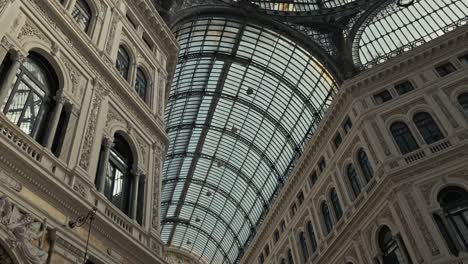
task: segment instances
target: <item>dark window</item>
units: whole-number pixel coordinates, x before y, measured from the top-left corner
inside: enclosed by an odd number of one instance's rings
[[[268,245],[266,245],[264,250],[266,258],[267,257],[268,257],[270,253],[270,250]]]
[[[151,41],[149,36],[145,33],[146,34],[143,34],[142,38],[144,42],[151,51],[153,48],[153,42]]]
[[[104,194],[113,204],[123,212],[127,214],[129,213],[129,202],[131,179],[131,170],[133,163],[133,156],[129,145],[121,135],[115,133],[114,140],[114,145],[111,150],[106,175]]]
[[[327,234],[330,233],[333,227],[333,223],[329,209],[328,204],[327,206],[326,202],[322,202],[321,209],[323,219],[325,227],[325,230]]]
[[[260,264],[263,264],[265,260],[265,258],[263,254],[260,254],[259,261]]]
[[[296,203],[293,203],[292,208],[291,206],[291,211],[293,217],[295,215],[297,211],[297,207]]]
[[[312,186],[317,182],[318,178],[316,171],[314,170],[309,176],[309,178],[311,182]]]
[[[448,62],[447,63],[440,65],[436,67],[435,68],[440,77],[443,77],[451,73],[456,71],[456,69],[454,65],[452,63]]]
[[[137,71],[135,83],[135,89],[138,94],[143,101],[146,101],[147,91],[147,80],[145,75],[143,71],[139,68],[138,67]]]
[[[351,163],[347,168],[347,175],[351,188],[353,192],[354,197],[356,197],[360,194],[361,190],[361,185],[359,181],[357,173],[353,165]]]
[[[381,104],[388,101],[392,99],[392,95],[391,94],[388,90],[385,90],[379,93],[374,95],[375,102],[378,104]]]
[[[413,120],[415,123],[419,131],[427,144],[431,144],[440,140],[444,138],[443,134],[442,133],[432,117],[429,113],[423,112],[419,112],[421,113],[416,113],[413,118]]]
[[[468,111],[468,93],[464,93],[460,94],[457,98],[458,102],[464,111]]]
[[[130,61],[130,57],[128,53],[124,47],[120,46],[118,51],[116,63],[116,67],[120,74],[121,74],[127,81],[129,76]]]
[[[287,264],[285,259],[283,257],[281,260],[281,264]]]
[[[322,157],[320,160],[318,165],[320,172],[323,172],[324,171],[326,167],[326,163],[325,158]]]
[[[294,262],[291,250],[289,249],[287,254],[288,260],[288,264],[294,264]]]
[[[398,244],[396,240],[392,234],[390,230],[387,226],[383,226],[380,231],[379,234],[379,246],[382,254],[383,264],[395,264],[404,263],[401,250],[399,249]]]
[[[461,56],[458,58],[462,63],[467,64],[468,64],[468,53],[466,54],[465,54]]]
[[[299,204],[299,205],[303,205],[302,204],[304,200],[304,195],[302,191],[300,191],[297,197]]]
[[[56,76],[52,69],[51,65],[39,55],[35,53],[31,53],[17,72],[12,85],[8,87],[9,91],[2,106],[2,110],[6,117],[15,124],[23,131],[39,142],[43,140],[43,133],[48,122],[49,115],[53,106],[53,96],[56,94],[58,81]]]
[[[405,81],[400,83],[399,83],[395,85],[395,88],[398,94],[401,95],[409,92],[415,89],[414,88],[414,87],[410,81]]]
[[[311,243],[312,253],[316,252],[317,248],[317,243],[314,230],[311,222],[309,221],[307,225],[307,230],[310,242]]]
[[[406,154],[415,150],[419,148],[419,147],[416,141],[409,128],[405,123],[401,122],[396,122],[391,125],[390,129],[393,136],[402,154]]]
[[[339,133],[335,136],[334,140],[334,144],[337,149],[341,144],[342,142],[342,138],[340,134]]]
[[[86,0],[77,0],[72,15],[75,20],[82,31],[83,30],[84,32],[88,32],[90,25],[92,16],[92,12],[91,9]]]
[[[303,232],[301,232],[299,236],[299,241],[301,249],[302,255],[304,262],[308,262],[307,261],[309,257],[309,252],[308,252],[306,239]]]
[[[137,29],[137,24],[129,13],[127,13],[126,16],[127,20],[129,21],[133,28]]]
[[[464,251],[468,251],[468,192],[462,188],[456,187],[447,187],[438,193],[438,201],[443,210],[441,217],[440,225],[443,225],[442,233],[446,233],[449,247],[455,247],[450,250],[455,251],[457,255],[460,250]],[[459,242],[461,248],[457,249],[453,242],[454,240]],[[450,236],[448,230],[452,230],[452,236]]]
[[[53,154],[58,157],[59,157],[62,149],[63,143],[68,125],[71,113],[71,109],[67,108],[66,108],[64,109],[63,109],[59,118],[59,120],[57,128],[51,149]]]
[[[350,129],[351,131],[352,126],[352,122],[350,118],[348,117],[344,123],[343,126],[344,131],[347,133],[349,133]]]
[[[337,220],[338,220],[342,217],[343,213],[342,208],[340,203],[339,198],[337,194],[335,189],[332,189],[331,193],[330,194],[330,200],[331,200],[335,215]]]
[[[360,149],[358,152],[357,156],[359,165],[366,181],[369,182],[373,176],[373,169],[366,153],[363,149]]]
[[[280,239],[280,235],[278,230],[275,230],[274,235],[273,233],[274,241],[275,242],[276,242]]]
[[[286,230],[286,226],[285,221],[282,221],[280,224],[281,232],[284,232]]]

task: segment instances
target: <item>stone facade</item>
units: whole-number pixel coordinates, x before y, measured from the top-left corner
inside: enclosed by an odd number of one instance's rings
[[[442,210],[437,195],[443,188],[454,186],[468,190],[468,114],[457,100],[457,96],[468,91],[468,61],[463,58],[468,52],[468,28],[465,26],[413,50],[398,56],[381,65],[372,68],[345,82],[316,133],[308,144],[303,155],[292,172],[289,179],[241,259],[241,263],[288,263],[289,249],[294,263],[348,264],[352,263],[375,264],[382,263],[382,251],[379,247],[378,235],[383,226],[388,226],[402,253],[400,263],[468,263],[468,252],[461,250],[458,255],[452,253],[433,216]],[[363,183],[361,192],[355,195],[347,177],[346,167],[354,163],[358,174],[364,174],[358,167],[357,155],[361,149],[366,153],[373,171],[373,178]],[[426,143],[413,121],[413,116],[419,112],[427,112],[432,116],[443,135],[442,139],[430,144]],[[419,148],[406,154],[402,154],[390,130],[391,124],[397,121],[405,122],[414,136]],[[455,71],[442,77],[434,68],[448,62],[455,66]],[[328,232],[321,208],[323,203],[328,204],[333,226]],[[412,83],[414,90],[399,94],[394,86],[404,81]],[[342,210],[341,216],[332,208],[331,191],[336,191]],[[392,99],[380,103],[375,97],[385,89],[390,92]],[[309,257],[305,259],[300,241],[300,233],[305,233]],[[314,249],[307,231],[309,221],[313,228],[317,245]],[[320,170],[319,163],[323,157],[327,164]],[[317,178],[312,177],[315,171]]]
[[[163,251],[163,244],[159,237],[159,191],[161,183],[161,168],[168,139],[164,129],[163,114],[178,51],[177,44],[171,33],[149,0],[87,0],[91,12],[90,23],[86,30],[81,29],[74,14],[78,0],[0,0],[0,61],[13,54],[17,61],[23,60],[32,52],[39,54],[50,63],[57,76],[59,93],[54,98],[56,105],[68,110],[69,115],[60,153],[52,153],[51,144],[40,144],[9,120],[5,114],[0,113],[0,250],[0,263],[83,263],[89,225],[70,228],[69,222],[87,214],[94,206],[97,210],[93,220],[88,249],[89,263],[166,263]],[[143,193],[141,220],[137,221],[114,206],[95,186],[99,165],[101,147],[106,139],[111,139],[116,132],[123,134],[131,146],[136,161],[133,169],[143,180],[145,186],[132,190],[132,198],[138,197],[135,193]],[[115,68],[118,51],[121,46],[126,47],[130,57],[129,78],[124,79]],[[143,101],[134,88],[137,69],[141,69],[147,77],[147,98]],[[48,121],[56,124],[52,131],[59,130],[58,115]],[[45,135],[51,135],[49,128]]]

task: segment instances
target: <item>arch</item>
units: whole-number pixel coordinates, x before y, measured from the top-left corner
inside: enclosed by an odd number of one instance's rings
[[[150,87],[150,83],[146,73],[142,66],[138,66],[136,72],[134,87],[135,90],[139,96],[143,101],[148,102],[148,94]]]
[[[125,139],[131,150],[133,159],[132,169],[134,170],[141,169],[145,169],[140,166],[141,164],[141,160],[144,159],[141,149],[138,147],[137,141],[134,134],[129,133],[128,128],[121,123],[114,123],[109,126],[108,131],[109,135],[111,135],[112,139],[117,134]]]
[[[130,81],[131,69],[132,62],[134,61],[133,57],[131,54],[130,50],[127,45],[121,43],[118,47],[115,66],[120,75],[121,75],[125,80]]]
[[[390,126],[390,131],[400,151],[403,155],[411,152],[419,148],[419,146],[410,129],[407,125],[407,124],[401,121],[395,121],[397,122],[393,122]]]
[[[426,144],[431,144],[443,139],[444,137],[443,133],[442,132],[436,122],[430,114],[426,112],[418,112],[413,115],[413,121],[418,129],[418,130],[423,138],[425,140]]]
[[[54,68],[47,59],[37,52],[31,51],[16,73],[14,81],[8,88],[9,92],[2,103],[2,111],[9,120],[14,123],[24,132],[42,144],[46,143],[47,137],[45,132],[48,119],[53,110],[54,97],[59,89],[58,78]]]
[[[337,222],[343,215],[343,210],[337,193],[335,188],[333,188],[330,192],[329,197],[332,204],[333,209]]]
[[[73,6],[72,15],[73,18],[76,22],[79,28],[84,32],[88,34],[91,32],[91,28],[93,20],[96,15],[96,11],[94,6],[93,8],[91,4],[89,3],[93,1],[83,0],[78,0],[75,2],[75,6]]]
[[[299,239],[298,240],[300,248],[301,248],[302,258],[304,262],[308,262],[307,261],[309,258],[308,246],[307,245],[306,239],[303,232],[300,232],[298,236]]]
[[[318,247],[316,238],[314,228],[311,221],[308,221],[307,224],[307,231],[312,251],[311,253],[314,254],[317,250]]]
[[[462,92],[464,93],[460,93],[457,97],[457,101],[460,106],[461,107],[463,111],[468,112],[468,92]]]
[[[358,175],[355,168],[353,164],[351,162],[346,168],[346,176],[348,181],[350,185],[353,196],[350,198],[354,199],[358,197],[361,192],[362,188]]]
[[[409,257],[406,255],[405,248],[400,248],[400,245],[404,245],[402,240],[398,235],[394,235],[389,227],[385,225],[380,226],[378,234],[378,246],[381,256],[383,263],[381,264],[400,264],[407,263],[406,259]]]
[[[330,213],[329,207],[326,201],[322,201],[320,208],[321,208],[322,222],[323,220],[325,234],[327,235],[332,231],[334,224],[331,215],[331,211]]]
[[[362,173],[366,181],[368,182],[373,178],[374,172],[371,164],[366,153],[363,148],[360,148],[357,153],[357,160]]]

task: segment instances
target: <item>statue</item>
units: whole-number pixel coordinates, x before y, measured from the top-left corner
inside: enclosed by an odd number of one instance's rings
[[[9,223],[10,217],[12,213],[12,205],[8,197],[4,195],[0,197],[0,223],[6,225]]]
[[[48,253],[44,251],[37,246],[33,244],[33,240],[39,240],[41,244],[47,228],[47,222],[45,218],[42,223],[34,221],[31,216],[26,212],[19,220],[18,222],[12,223],[8,225],[8,229],[10,229],[14,235],[16,239],[15,244],[24,255],[27,260],[31,263],[37,264],[41,264],[45,263],[48,257]]]

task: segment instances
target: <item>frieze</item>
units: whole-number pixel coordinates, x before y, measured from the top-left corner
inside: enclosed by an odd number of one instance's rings
[[[29,37],[35,37],[46,42],[50,45],[51,45],[51,41],[35,24],[29,20],[27,20],[23,27],[21,29],[18,35],[18,40],[22,40]]]
[[[76,66],[72,64],[70,60],[67,57],[63,56],[61,58],[68,72],[71,83],[70,91],[74,98],[78,101],[80,101],[83,95],[83,89],[82,84],[83,76],[79,71]]]
[[[16,190],[14,191],[19,192],[21,191],[23,186],[22,185],[20,182],[7,175],[8,174],[4,171],[0,170],[0,185],[3,185],[8,187],[11,189]]]
[[[110,30],[106,45],[106,53],[110,56],[112,52],[112,48],[114,41],[117,28],[117,25],[120,20],[118,14],[115,12],[113,12],[113,16],[112,21],[110,26]]]

